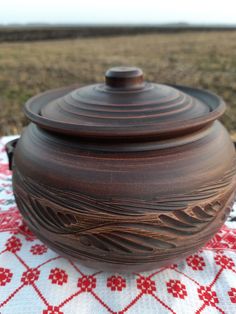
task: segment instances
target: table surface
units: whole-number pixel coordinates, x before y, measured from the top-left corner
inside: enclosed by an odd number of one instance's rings
[[[182,314],[217,313],[236,314],[236,204],[229,219],[224,226],[210,242],[201,250],[177,264],[150,272],[126,275],[117,273],[110,273],[98,271],[83,266],[78,262],[73,262],[60,256],[48,248],[32,234],[24,223],[16,206],[12,192],[11,173],[8,169],[8,162],[4,147],[6,142],[15,137],[2,137],[0,141],[0,314],[98,314],[112,313],[121,314],[144,314],[171,313]]]

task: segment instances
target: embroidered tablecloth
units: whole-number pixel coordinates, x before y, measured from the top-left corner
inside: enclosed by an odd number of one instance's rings
[[[13,137],[5,137],[0,139],[0,314],[103,314],[107,313],[120,314],[142,314],[173,313],[182,314],[219,313],[236,314],[236,220],[232,212],[231,219],[205,247],[201,250],[177,264],[150,272],[126,275],[117,273],[107,273],[84,267],[79,262],[75,263],[60,256],[48,248],[32,234],[24,223],[16,206],[12,192],[11,173],[8,169],[8,163],[4,144]]]

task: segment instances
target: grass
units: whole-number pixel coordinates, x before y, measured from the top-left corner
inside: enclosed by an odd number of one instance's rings
[[[228,105],[227,110],[222,120],[225,125],[232,134],[236,135],[236,60],[235,56],[236,46],[236,31],[226,32],[203,32],[168,34],[157,34],[99,38],[53,41],[21,43],[0,43],[0,135],[15,134],[20,133],[23,127],[28,123],[22,112],[22,106],[28,98],[42,91],[53,88],[76,83],[83,84],[103,81],[104,72],[111,66],[122,65],[134,65],[142,68],[146,79],[162,83],[183,84],[208,89],[222,96]]]

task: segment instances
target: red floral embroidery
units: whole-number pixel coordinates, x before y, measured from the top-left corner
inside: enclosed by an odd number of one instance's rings
[[[201,287],[197,289],[200,300],[204,301],[205,304],[208,305],[214,306],[217,303],[219,303],[217,296],[215,292],[210,289],[212,288],[208,287],[200,286]]]
[[[10,215],[3,217],[1,221],[1,227],[5,227],[9,226],[12,220],[12,216]]]
[[[126,283],[125,279],[120,276],[112,276],[107,279],[107,287],[111,289],[111,291],[121,291],[126,287]]]
[[[216,264],[220,266],[225,269],[232,269],[235,265],[232,259],[224,255],[217,255],[216,254],[215,259]]]
[[[55,269],[51,269],[49,277],[50,281],[51,279],[52,284],[56,284],[62,286],[65,282],[66,284],[68,280],[68,276],[67,274],[64,270],[57,268],[53,268]]]
[[[188,266],[189,266],[194,270],[203,270],[204,268],[205,265],[206,267],[203,257],[200,256],[196,254],[191,256],[190,256],[186,259]]]
[[[82,277],[78,279],[78,283],[77,286],[83,291],[91,292],[94,287],[95,289],[96,285],[96,278],[90,275],[88,276],[85,275],[83,276]]]
[[[155,290],[156,292],[156,287],[155,282],[150,279],[151,278],[141,276],[136,280],[137,284],[137,288],[141,290],[143,293],[148,294],[152,294]]]
[[[235,234],[228,233],[224,238],[224,242],[225,240],[228,244],[229,242],[229,247],[233,249],[236,249],[236,247]],[[232,231],[230,232],[235,232],[236,230]]]
[[[9,169],[9,165],[7,164],[0,164],[0,173],[6,175],[10,175],[11,173],[11,171]]]
[[[21,249],[22,245],[21,240],[14,236],[10,237],[12,238],[9,238],[6,244],[6,249],[11,252],[14,253],[15,253]]]
[[[207,245],[206,247],[210,248],[221,249],[227,248],[231,249],[235,249],[236,247],[236,240],[235,242],[236,230],[234,229],[230,229],[225,226],[224,226]]]
[[[173,280],[171,279],[167,284],[167,289],[168,293],[172,294],[174,297],[184,299],[187,295],[186,286],[183,284],[178,280]]]
[[[172,264],[172,266],[171,264],[169,268],[171,269],[175,269],[179,266],[176,264]]]
[[[11,281],[12,276],[13,276],[12,272],[8,269],[2,268],[0,268],[0,286],[4,286]]]
[[[28,241],[34,241],[32,240],[36,239],[35,235],[30,231],[27,225],[23,222],[22,223],[19,227],[17,231],[17,233],[19,233],[25,236],[25,240]]]
[[[43,310],[43,314],[64,314],[64,313],[60,311],[59,307],[55,306],[56,307],[52,306],[47,306],[49,307],[45,310]]]
[[[10,187],[11,189],[12,185],[7,183],[6,185],[6,183],[2,183],[1,186],[6,188]]]
[[[6,211],[0,212],[0,230],[3,231],[3,230],[10,231],[10,233],[16,233],[21,222],[21,218],[18,210],[15,210],[10,208]]]
[[[30,269],[29,269],[23,273],[21,280],[25,285],[29,285],[34,283],[39,278],[40,272],[38,269],[34,268]]]
[[[34,255],[41,255],[47,252],[47,247],[45,245],[35,244],[37,245],[33,245],[30,250],[30,252]]]
[[[236,288],[231,288],[230,292],[229,290],[228,293],[228,294],[232,303],[236,303]]]

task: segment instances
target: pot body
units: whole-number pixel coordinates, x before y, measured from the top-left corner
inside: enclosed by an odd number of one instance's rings
[[[78,259],[88,266],[104,270],[123,271],[144,271],[171,264],[176,260],[192,253],[200,248],[217,232],[224,222],[230,210],[234,200],[236,184],[235,165],[235,150],[227,132],[220,122],[217,121],[190,135],[165,140],[130,143],[88,142],[67,136],[62,137],[44,130],[31,123],[24,131],[15,149],[13,167],[13,188],[17,204],[30,229],[44,242],[54,250],[68,257]]]

